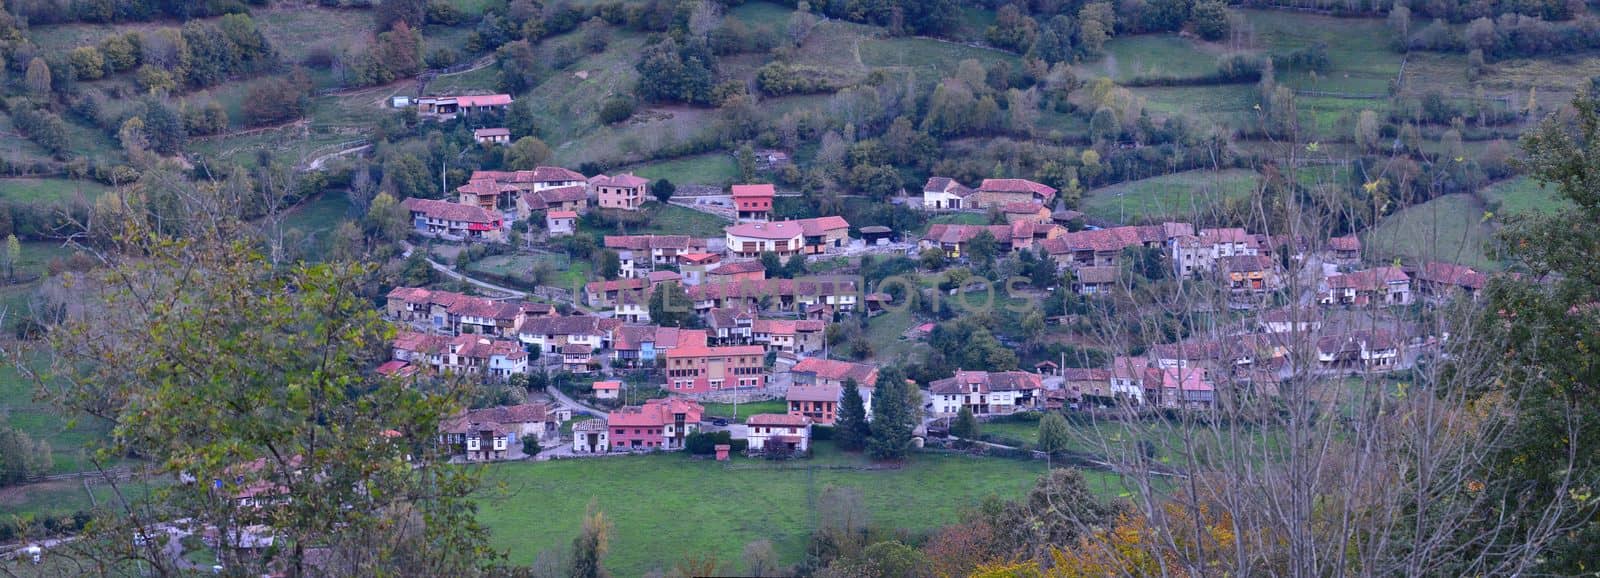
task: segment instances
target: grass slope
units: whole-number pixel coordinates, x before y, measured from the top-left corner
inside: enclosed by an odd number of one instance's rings
[[[1238,169],[1221,171],[1189,171],[1095,189],[1085,193],[1081,209],[1088,215],[1111,222],[1130,223],[1166,218],[1183,218],[1214,209],[1226,198],[1246,198],[1257,188],[1258,176],[1253,171]]]
[[[958,455],[918,454],[902,468],[887,470],[835,469],[805,470],[811,465],[865,466],[860,456],[841,454],[823,441],[812,459],[779,464],[738,458],[727,464],[670,454],[495,465],[489,477],[502,481],[515,495],[485,501],[479,518],[493,531],[493,545],[509,551],[512,562],[528,563],[545,549],[566,548],[577,533],[586,505],[593,502],[614,524],[607,567],[618,576],[639,576],[655,568],[665,568],[685,556],[713,554],[720,560],[736,562],[745,543],[763,538],[772,540],[785,564],[799,561],[814,521],[815,500],[829,485],[859,488],[875,523],[919,533],[955,521],[959,510],[988,495],[1019,497],[1044,470],[1044,463]],[[1085,471],[1093,488],[1109,495],[1116,481],[1106,475]]]
[[[1419,260],[1435,260],[1453,262],[1489,270],[1497,270],[1501,266],[1487,251],[1486,245],[1491,241],[1493,230],[1491,225],[1485,218],[1485,209],[1473,196],[1465,194],[1453,194],[1443,196],[1419,205],[1409,207],[1386,217],[1375,227],[1364,235],[1363,243],[1373,254]]]
[[[56,178],[14,178],[0,180],[0,200],[24,203],[52,204],[73,201],[81,195],[83,199],[91,202],[110,188],[95,181],[60,179]]]
[[[1553,185],[1543,184],[1529,177],[1522,176],[1499,182],[1484,188],[1480,193],[1488,205],[1488,209],[1497,215],[1507,217],[1531,214],[1554,214],[1571,207],[1571,203],[1560,197]]]

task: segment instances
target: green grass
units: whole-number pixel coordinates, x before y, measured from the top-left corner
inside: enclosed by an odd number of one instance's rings
[[[288,63],[300,63],[311,49],[319,47],[334,47],[349,44],[351,39],[361,38],[371,33],[374,23],[371,11],[359,10],[334,10],[302,5],[291,8],[254,11],[252,18],[256,21],[261,32]]]
[[[18,368],[4,362],[0,367],[0,401],[0,406],[5,410],[0,422],[24,432],[36,440],[42,440],[49,443],[53,460],[53,472],[74,472],[93,468],[82,451],[85,445],[103,436],[108,430],[97,422],[83,420],[74,424],[49,401],[35,399],[36,388],[34,381],[24,376]],[[47,359],[42,354],[30,354],[29,367],[39,370],[46,370]],[[0,513],[4,512],[3,504],[0,504]]]
[[[489,93],[499,91],[499,72],[497,66],[488,66],[481,69],[438,77],[427,86],[430,93],[443,94]]]
[[[531,286],[535,284],[530,273],[539,262],[551,263],[553,275],[541,284],[575,291],[580,290],[587,281],[592,267],[589,262],[557,259],[547,255],[510,254],[486,257],[467,266],[468,272],[479,272],[519,279],[526,285]]]
[[[705,410],[705,416],[727,417],[742,421],[752,415],[759,414],[787,414],[787,404],[785,400],[776,399],[755,402],[738,404],[736,414],[734,404],[714,403],[708,403],[702,404]]]
[[[919,341],[904,338],[903,333],[920,323],[906,307],[892,307],[885,313],[872,318],[866,330],[866,338],[874,349],[872,359],[888,362],[910,358],[912,352],[924,344]]]
[[[800,469],[812,464],[865,465],[859,456],[840,454],[823,441],[812,459],[778,464],[738,458],[727,464],[672,454],[494,465],[489,477],[503,481],[514,495],[485,501],[479,519],[493,531],[492,545],[509,551],[512,563],[529,563],[542,550],[567,548],[579,529],[585,507],[592,502],[614,524],[606,566],[618,576],[638,576],[656,568],[666,568],[685,556],[713,554],[720,560],[736,562],[745,543],[760,539],[772,539],[784,564],[798,563],[815,520],[815,499],[830,485],[858,488],[874,523],[918,534],[955,521],[959,510],[990,494],[1010,498],[1021,496],[1044,470],[1044,463],[940,454],[917,454],[898,470],[821,469],[810,472]],[[1118,492],[1114,477],[1085,471],[1092,488],[1106,496]]]
[[[322,248],[326,248],[328,239],[342,222],[357,218],[352,214],[353,208],[343,192],[329,192],[306,200],[288,212],[283,222],[285,230],[292,228],[304,233],[308,253],[314,255]]]
[[[1275,55],[1282,55],[1319,43],[1327,47],[1329,66],[1323,73],[1285,68],[1274,71],[1276,80],[1295,89],[1383,94],[1399,72],[1402,55],[1389,49],[1392,33],[1382,18],[1341,18],[1278,10],[1238,10],[1244,21],[1255,33],[1261,47]]]
[[[51,204],[69,202],[81,197],[85,200],[91,202],[111,188],[94,181],[53,178],[13,178],[0,180],[0,200],[24,203],[44,203]]]
[[[735,159],[730,155],[723,152],[713,152],[639,166],[632,170],[639,176],[653,180],[666,179],[677,185],[700,185],[724,187],[738,179],[739,171]]]
[[[1180,36],[1163,34],[1122,36],[1110,40],[1105,47],[1106,57],[1077,69],[1080,76],[1090,77],[1105,76],[1119,83],[1141,78],[1166,78],[1185,79],[1209,76],[1217,71],[1217,57],[1222,51]]]
[[[1504,217],[1529,214],[1552,214],[1560,212],[1571,207],[1571,203],[1560,197],[1553,185],[1543,185],[1530,177],[1522,176],[1498,182],[1484,188],[1480,193],[1495,214]]]
[[[1217,172],[1200,170],[1178,173],[1094,189],[1085,194],[1081,209],[1088,215],[1113,222],[1134,223],[1165,218],[1182,218],[1212,211],[1226,198],[1246,198],[1255,190],[1258,180],[1257,173],[1239,168]]]
[[[948,76],[954,73],[962,60],[973,59],[986,67],[998,62],[1005,62],[1015,67],[1020,66],[1020,60],[1016,55],[1002,51],[925,38],[906,38],[878,39],[874,38],[859,41],[859,64],[876,68],[908,68],[920,71],[936,72],[941,76]]]
[[[14,517],[34,517],[70,515],[79,511],[87,511],[96,506],[105,507],[116,501],[116,492],[109,485],[101,483],[90,483],[87,490],[81,480],[38,483],[0,489],[0,521]],[[131,501],[145,497],[154,486],[168,483],[164,481],[155,482],[135,479],[122,481],[118,484],[125,497]]]
[[[784,34],[790,16],[794,13],[794,9],[772,2],[755,1],[744,3],[728,11],[727,16],[741,21],[751,26],[764,27],[771,27],[774,32]]]
[[[1183,114],[1201,123],[1208,123],[1231,128],[1240,128],[1254,121],[1256,112],[1251,109],[1257,98],[1256,85],[1222,85],[1165,87],[1138,87],[1129,89],[1145,99],[1146,109],[1152,113],[1163,116]]]
[[[665,205],[652,201],[643,205],[643,209],[650,218],[649,225],[635,232],[639,234],[671,234],[688,235],[696,237],[723,237],[725,227],[730,224],[718,216],[675,205]]]
[[[1485,218],[1485,208],[1469,194],[1451,194],[1402,210],[1384,218],[1379,224],[1363,236],[1363,245],[1380,256],[1453,262],[1489,270],[1497,270],[1501,266],[1487,251],[1486,245],[1492,240],[1493,227]]]

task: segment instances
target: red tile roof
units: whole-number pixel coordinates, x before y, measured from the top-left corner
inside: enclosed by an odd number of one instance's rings
[[[985,179],[976,190],[980,192],[1029,193],[1042,200],[1047,201],[1053,198],[1057,191],[1055,188],[1026,179]]]
[[[960,198],[964,198],[972,194],[974,190],[961,184],[953,179],[945,177],[930,177],[923,188],[924,192],[932,192],[945,193]]]
[[[804,427],[811,424],[811,418],[801,415],[779,414],[756,414],[749,416],[746,420],[746,425],[752,426]]]
[[[775,187],[770,184],[745,184],[731,186],[732,197],[737,198],[771,198],[775,196]]]
[[[457,102],[460,106],[472,107],[491,106],[505,106],[511,104],[513,98],[508,94],[493,94],[491,95],[471,95],[448,97],[443,98],[455,98]]]
[[[641,406],[628,406],[609,413],[607,421],[609,426],[627,426],[650,427],[663,426],[674,422],[674,414],[685,413],[687,423],[698,423],[703,413],[703,406],[693,401],[679,398],[650,399]]]
[[[864,387],[874,387],[878,374],[878,368],[865,364],[819,358],[807,358],[802,360],[790,370],[794,373],[810,373],[827,380],[842,381],[853,378],[860,385]]]
[[[778,240],[786,240],[804,236],[804,230],[799,221],[778,221],[776,222],[750,222],[731,225],[725,228],[728,235],[755,239]]]
[[[841,399],[841,387],[837,385],[793,385],[787,390],[786,401],[825,402],[831,402],[838,403]]]
[[[421,213],[429,218],[472,223],[491,223],[499,221],[499,217],[481,207],[438,200],[415,198],[408,198],[402,201],[402,206],[414,213]]]

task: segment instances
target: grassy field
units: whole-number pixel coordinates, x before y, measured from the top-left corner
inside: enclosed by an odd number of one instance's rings
[[[720,237],[724,235],[724,229],[729,223],[718,216],[675,205],[665,205],[652,201],[643,205],[643,209],[649,217],[649,225],[633,233],[642,234],[677,234],[698,237]]]
[[[480,69],[439,77],[429,83],[428,89],[431,93],[440,94],[460,94],[487,93],[496,91],[499,86],[499,73],[497,67],[489,66]]]
[[[763,27],[772,27],[774,31],[781,34],[794,10],[781,4],[770,2],[756,1],[741,4],[727,12],[728,17],[737,19],[751,26]]]
[[[1208,123],[1231,128],[1242,127],[1253,121],[1256,114],[1250,109],[1258,97],[1255,85],[1234,84],[1228,85],[1163,87],[1141,87],[1129,89],[1144,99],[1147,110],[1156,115],[1186,114],[1200,123]]]
[[[691,184],[724,187],[738,179],[739,173],[736,161],[731,155],[721,152],[714,152],[643,165],[632,169],[638,176],[654,180],[666,179],[677,185]]]
[[[512,254],[491,256],[472,263],[466,268],[470,272],[479,272],[520,279],[527,285],[534,285],[533,280],[529,274],[540,262],[551,263],[553,275],[542,284],[575,291],[580,289],[589,279],[591,264],[585,261],[574,261],[559,259],[544,255]]]
[[[69,515],[79,511],[86,511],[96,506],[105,506],[116,499],[116,492],[107,484],[92,483],[87,486],[80,480],[38,483],[0,489],[0,520],[8,519],[13,516],[30,517]],[[168,482],[132,480],[118,483],[125,497],[131,500],[143,498],[155,487]]]
[[[1553,214],[1570,207],[1570,203],[1559,196],[1553,185],[1543,185],[1531,178],[1523,176],[1501,181],[1484,188],[1480,194],[1498,216],[1510,216],[1536,213]]]
[[[1021,61],[1016,55],[998,50],[973,47],[961,44],[925,38],[907,38],[877,39],[860,40],[858,53],[860,64],[875,68],[907,68],[919,71],[937,72],[939,76],[953,75],[962,60],[973,59],[987,67],[997,62],[1007,62],[1015,68]],[[925,80],[932,80],[938,77],[932,77]]]
[[[1364,246],[1377,255],[1453,262],[1489,270],[1500,269],[1498,261],[1490,256],[1486,246],[1492,239],[1493,228],[1485,217],[1485,209],[1473,196],[1465,194],[1444,195],[1420,205],[1412,206],[1386,217],[1363,237]]]
[[[2,363],[0,369],[0,406],[5,410],[0,422],[24,432],[36,440],[49,442],[53,460],[52,472],[74,472],[92,468],[82,450],[85,444],[105,434],[107,430],[96,423],[83,420],[69,428],[69,419],[64,418],[50,401],[35,399],[36,388],[34,382],[24,376],[18,368],[8,363]],[[41,355],[30,355],[30,366],[42,369],[47,360]]]
[[[1190,171],[1094,189],[1085,194],[1082,209],[1087,215],[1113,222],[1132,223],[1163,218],[1178,218],[1206,212],[1215,208],[1226,198],[1246,198],[1255,190],[1258,180],[1256,173],[1248,170],[1232,169],[1220,172],[1206,171]]]
[[[323,234],[333,231],[343,221],[357,218],[352,213],[353,207],[342,191],[327,193],[305,200],[290,211],[285,219],[285,226],[294,227],[311,234]]]
[[[1118,36],[1105,45],[1106,57],[1077,69],[1078,75],[1086,77],[1106,76],[1119,83],[1141,78],[1175,78],[1180,79],[1202,77],[1215,73],[1217,69],[1217,57],[1223,52],[1215,46],[1203,44],[1175,35],[1148,35]]]
[[[1277,10],[1239,10],[1239,14],[1248,30],[1254,33],[1258,47],[1274,55],[1282,55],[1320,43],[1326,46],[1329,66],[1322,72],[1285,68],[1276,70],[1275,78],[1278,82],[1299,90],[1310,90],[1384,94],[1399,72],[1402,55],[1390,49],[1391,32],[1382,18],[1343,18]]]
[[[333,48],[352,44],[354,39],[360,39],[371,33],[374,23],[372,12],[362,10],[333,10],[303,5],[288,8],[255,11],[253,16],[263,34],[288,63],[302,62],[306,54],[315,48]]]
[[[957,455],[917,454],[899,469],[858,469],[867,465],[859,456],[841,454],[822,441],[810,460],[776,463],[738,458],[727,464],[672,454],[496,465],[489,472],[491,479],[502,480],[513,495],[486,499],[479,519],[494,531],[493,545],[509,551],[512,562],[529,563],[541,550],[569,547],[587,504],[594,503],[614,525],[607,567],[618,576],[638,576],[656,568],[667,568],[684,556],[714,554],[719,560],[736,562],[745,543],[759,539],[772,539],[784,563],[798,562],[815,521],[815,500],[829,485],[858,488],[874,522],[917,533],[954,521],[959,510],[988,495],[1019,497],[1045,469],[1042,463]],[[1093,488],[1105,495],[1116,494],[1116,481],[1103,473],[1085,472]],[[833,465],[828,469],[806,470],[811,465]]]
[[[94,181],[53,178],[11,178],[0,180],[0,200],[27,203],[59,203],[72,201],[80,197],[91,202],[110,188]]]
[[[781,399],[776,399],[749,403],[738,404],[737,413],[733,404],[713,403],[703,404],[706,416],[727,417],[742,421],[751,415],[772,413],[781,414],[787,413],[787,403]]]

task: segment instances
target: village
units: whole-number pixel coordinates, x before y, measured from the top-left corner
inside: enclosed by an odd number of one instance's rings
[[[882,226],[855,228],[839,215],[785,220],[774,217],[775,186],[768,184],[733,185],[724,195],[657,197],[649,180],[628,173],[586,176],[568,168],[543,166],[527,171],[478,171],[444,200],[404,199],[417,237],[455,244],[512,244],[517,237],[525,250],[577,233],[579,220],[593,212],[638,212],[649,203],[674,203],[718,216],[727,222],[720,238],[667,233],[604,235],[601,246],[617,255],[616,278],[586,282],[553,300],[486,290],[480,296],[421,287],[394,287],[383,312],[400,330],[379,373],[397,379],[461,378],[542,386],[527,404],[472,409],[447,421],[439,439],[463,462],[566,458],[685,449],[693,436],[725,431],[749,455],[804,456],[816,429],[834,426],[848,388],[869,408],[879,372],[872,360],[847,360],[830,350],[829,327],[908,307],[906,289],[942,296],[902,277],[865,281],[860,275],[792,275],[794,263],[844,262],[870,253],[917,258],[924,276],[983,257],[1030,254],[1049,259],[1064,282],[1045,291],[1068,291],[1085,300],[1107,298],[1125,284],[1130,260],[1152,255],[1173,279],[1213,289],[1238,320],[1211,337],[1152,344],[1137,355],[1118,354],[1102,366],[1043,359],[1027,370],[989,371],[963,370],[923,383],[916,443],[950,435],[951,421],[964,411],[981,420],[1021,413],[1102,409],[1195,410],[1236,398],[1276,395],[1278,383],[1298,375],[1338,376],[1410,369],[1436,352],[1444,336],[1389,312],[1475,298],[1489,280],[1486,274],[1456,263],[1374,264],[1364,261],[1361,240],[1353,235],[1322,239],[1254,233],[1241,228],[1201,228],[1181,222],[1102,227],[1087,223],[1083,214],[1059,207],[1054,188],[1026,179],[986,179],[972,187],[943,176],[930,178],[918,197],[895,200],[927,215],[988,215],[994,224],[935,223],[914,238]],[[511,99],[498,97],[443,97],[418,103],[424,115],[467,114],[470,106],[505,107]],[[483,146],[504,145],[502,129],[475,131]],[[907,329],[925,339],[933,323]],[[760,408],[764,413],[739,414],[737,404]],[[732,444],[718,444],[716,454],[725,460]],[[963,285],[948,290],[946,297],[976,289]],[[993,296],[989,281],[970,281]]]

